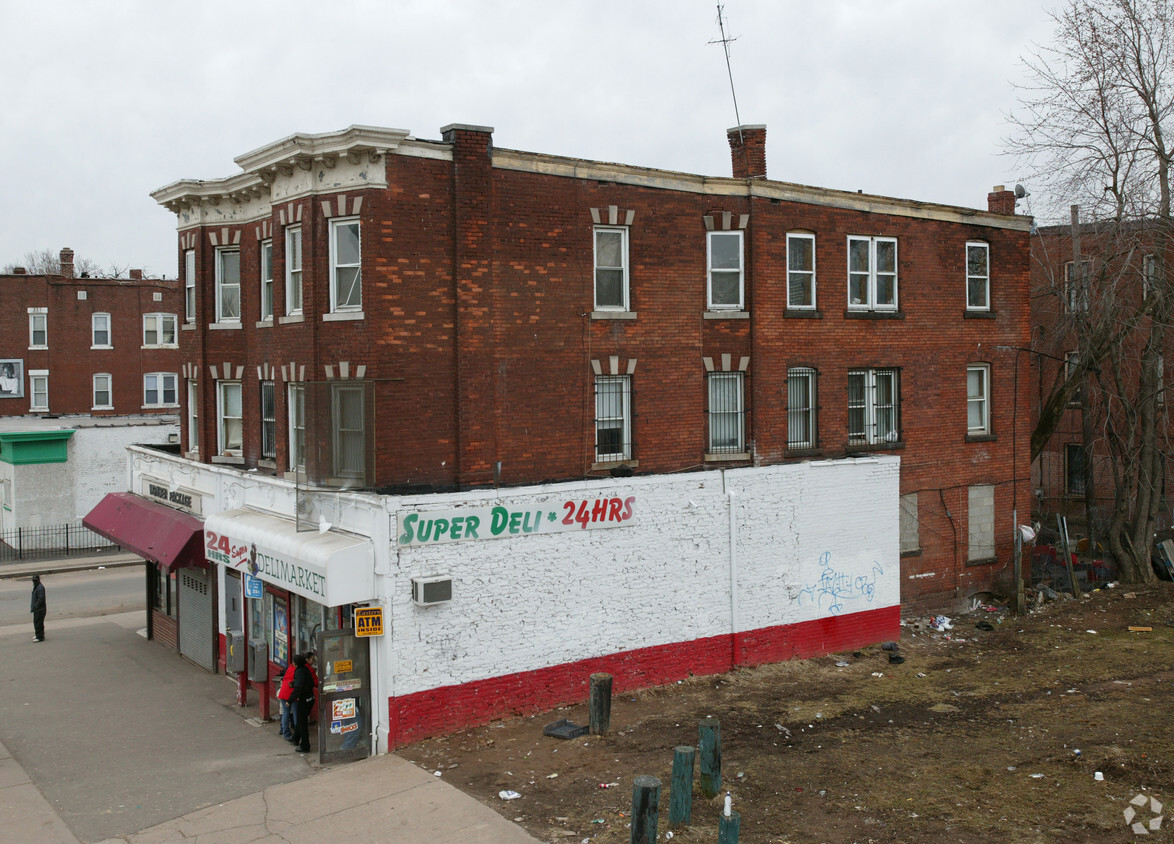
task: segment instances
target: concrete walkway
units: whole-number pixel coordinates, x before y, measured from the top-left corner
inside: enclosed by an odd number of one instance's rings
[[[45,643],[33,643],[27,623],[0,629],[0,841],[44,842],[48,844],[252,842],[391,841],[490,844],[536,844],[524,830],[429,772],[393,755],[326,767],[296,753],[277,734],[276,726],[256,719],[256,709],[236,707],[232,680],[200,670],[167,648],[143,638],[144,611],[51,621]],[[135,556],[49,562],[0,566],[0,577],[18,577],[105,566],[142,564]]]

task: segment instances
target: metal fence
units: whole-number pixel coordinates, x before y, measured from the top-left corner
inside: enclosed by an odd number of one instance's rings
[[[0,562],[70,555],[76,553],[111,550],[120,546],[92,532],[79,522],[32,528],[18,528],[0,531]]]

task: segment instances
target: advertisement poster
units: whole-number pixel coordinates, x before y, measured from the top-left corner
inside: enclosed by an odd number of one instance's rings
[[[289,660],[288,637],[288,627],[287,608],[285,602],[275,602],[273,618],[273,648],[274,652],[272,656],[273,661],[282,665],[287,665]]]
[[[9,398],[20,398],[24,396],[24,361],[20,359],[0,359],[0,399]]]

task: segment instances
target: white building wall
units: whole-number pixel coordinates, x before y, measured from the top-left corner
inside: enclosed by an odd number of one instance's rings
[[[134,444],[167,444],[170,435],[179,436],[179,424],[147,425],[131,425],[80,427],[76,430],[69,443],[69,462],[72,467],[73,513],[63,521],[80,519],[90,512],[107,493],[126,490],[127,447]]]

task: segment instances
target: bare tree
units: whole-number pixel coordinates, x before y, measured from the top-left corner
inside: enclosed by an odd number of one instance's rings
[[[1017,131],[1009,144],[1033,172],[1033,179],[1058,206],[1079,203],[1096,222],[1090,251],[1069,261],[1046,255],[1045,282],[1032,295],[1057,298],[1062,318],[1049,338],[1052,347],[1078,350],[1074,365],[1061,369],[1044,399],[1032,443],[1033,459],[1042,450],[1065,408],[1084,382],[1095,384],[1095,395],[1087,406],[1098,442],[1104,449],[1116,488],[1106,536],[1124,579],[1143,582],[1155,578],[1149,560],[1156,517],[1162,501],[1163,455],[1169,431],[1164,402],[1164,362],[1174,301],[1166,270],[1171,242],[1170,166],[1174,153],[1166,137],[1174,138],[1174,28],[1169,0],[1072,0],[1055,15],[1055,43],[1036,51],[1024,61],[1035,80],[1021,99],[1021,111],[1012,118]]]
[[[31,275],[57,275],[61,273],[60,255],[49,248],[28,251],[18,263],[11,263],[0,266],[0,273],[10,274],[18,267],[22,267]],[[127,274],[129,267],[125,265],[115,264],[105,267],[91,259],[83,257],[74,257],[74,271],[76,276],[95,278],[121,278]]]

